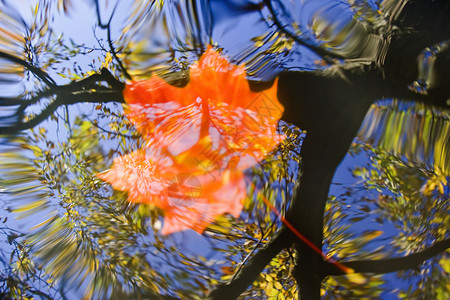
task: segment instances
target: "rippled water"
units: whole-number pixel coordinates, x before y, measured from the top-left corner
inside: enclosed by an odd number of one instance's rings
[[[40,283],[57,299],[58,287],[67,287],[72,298],[139,296],[151,298],[158,292],[189,299],[205,293],[221,279],[230,279],[237,262],[242,261],[272,233],[277,222],[255,192],[250,201],[241,204],[239,197],[255,190],[244,185],[244,170],[255,166],[252,179],[282,211],[297,180],[298,153],[304,134],[299,129],[285,124],[276,128],[275,121],[261,118],[261,110],[275,111],[278,119],[282,112],[278,102],[270,107],[270,99],[249,91],[244,78],[256,81],[272,81],[284,70],[317,71],[351,62],[383,66],[388,44],[387,36],[406,1],[339,1],[323,0],[278,1],[198,0],[190,1],[173,0],[169,1],[120,1],[117,6],[111,1],[101,2],[100,18],[104,23],[111,18],[110,32],[94,27],[92,36],[74,35],[75,41],[58,37],[66,25],[64,12],[44,0],[30,10],[41,13],[33,18],[3,1],[0,5],[0,128],[0,195],[5,214],[0,216],[3,243],[12,251],[1,250],[0,259],[18,288],[31,290],[23,283]],[[439,109],[389,99],[373,104],[357,136],[363,141],[408,163],[410,174],[420,174],[404,186],[413,190],[409,205],[405,199],[372,178],[372,190],[382,190],[370,207],[354,203],[346,198],[354,186],[349,185],[327,214],[327,222],[335,225],[348,216],[339,209],[352,206],[366,213],[375,208],[398,212],[435,201],[445,210],[449,184],[425,179],[426,172],[438,174],[439,180],[450,175],[450,130],[448,113]],[[168,94],[163,103],[150,101],[150,96],[142,94],[144,101],[136,106],[133,114],[125,114],[121,105],[85,104],[77,109],[62,106],[47,120],[24,135],[10,136],[7,128],[23,118],[32,118],[56,99],[53,95],[39,94],[55,84],[69,84],[105,67],[130,86],[136,82],[158,76],[183,88],[189,87],[189,72],[210,45],[232,65],[242,66],[241,81],[206,73],[197,89],[202,91],[202,97],[191,95],[183,89]],[[410,84],[410,91],[425,94],[436,82],[433,66],[437,53],[446,47],[444,43],[423,51],[419,58],[419,77]],[[360,221],[359,215],[337,229],[328,246],[339,254],[339,247],[353,255],[380,231],[367,232],[358,240],[344,230]],[[198,225],[194,222],[177,227],[177,221],[192,213],[195,203],[205,191],[223,200],[218,207],[209,197],[201,203],[211,224]],[[115,169],[113,188],[97,176],[109,168],[117,157],[135,164],[134,170]],[[192,232],[161,236],[164,220],[175,207],[181,207],[173,217],[170,233],[191,228],[201,232],[210,225],[202,236]],[[79,14],[95,23],[96,11],[72,1],[73,10],[68,7],[71,19]],[[150,143],[160,147],[158,154],[165,153],[164,163],[147,166]],[[194,160],[202,157],[205,144],[215,157],[201,158],[215,171],[206,174]],[[230,166],[238,168],[239,174],[227,175],[220,186],[206,176],[219,175]],[[164,189],[169,200],[162,203],[149,201],[140,194],[153,194]],[[441,221],[432,219],[433,237],[447,234],[437,225],[445,223],[444,216]],[[293,287],[290,270],[282,270],[279,281]],[[171,173],[174,166],[188,156],[191,162],[183,164],[185,173]],[[279,265],[290,265],[290,252],[279,256]],[[380,282],[360,288],[377,295]],[[47,69],[49,76],[26,71],[34,66]],[[418,192],[427,188],[439,196],[431,200]],[[260,162],[280,141],[282,147],[265,161]],[[22,109],[22,104],[10,105],[14,101],[32,101],[35,105]],[[90,92],[99,94],[107,85],[104,81]],[[9,224],[18,225],[27,235],[19,235]],[[152,182],[149,178],[158,172],[165,173]],[[393,220],[396,227],[409,222],[403,220]],[[26,61],[29,65],[12,60],[11,55]],[[189,102],[171,98],[187,96]],[[373,201],[364,195],[358,202]],[[52,26],[52,16],[61,27]],[[343,287],[339,281],[330,290]],[[235,216],[217,217],[226,212]],[[51,13],[45,19],[45,7]],[[17,216],[19,221],[6,221]],[[356,249],[347,249],[352,242]],[[70,1],[57,1],[67,5]]]

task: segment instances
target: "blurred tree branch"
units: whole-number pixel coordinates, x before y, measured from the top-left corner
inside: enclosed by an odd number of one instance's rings
[[[293,241],[293,237],[290,231],[283,226],[272,238],[269,242],[262,247],[257,253],[252,256],[233,278],[230,282],[220,285],[210,292],[207,298],[213,300],[230,299],[235,299],[249,286],[264,269],[267,264],[281,251],[286,248],[291,246]]]
[[[344,59],[345,57],[335,53],[328,51],[323,48],[313,45],[307,42],[295,34],[289,31],[286,27],[286,25],[283,25],[278,17],[278,13],[275,10],[272,4],[272,0],[263,0],[264,4],[266,5],[270,12],[272,19],[278,30],[282,32],[287,36],[292,39],[300,45],[302,45],[323,58],[328,62],[326,63],[332,63],[329,58],[338,59]]]
[[[402,257],[389,258],[374,260],[367,260],[340,262],[345,266],[353,269],[355,273],[372,273],[381,274],[399,271],[414,268],[429,259],[445,251],[450,248],[450,238],[435,243],[421,251]],[[343,271],[331,263],[325,261],[322,268],[323,276],[334,275],[346,275]]]
[[[17,121],[10,125],[0,127],[0,134],[13,134],[36,126],[52,115],[60,106],[86,102],[87,103],[104,103],[113,102],[124,103],[122,92],[124,87],[124,83],[115,78],[106,68],[102,68],[100,72],[92,75],[79,81],[74,81],[65,85],[56,85],[54,80],[50,76],[40,69],[33,66],[24,60],[6,53],[0,52],[0,57],[4,58],[12,62],[20,64],[26,68],[40,79],[47,83],[48,88],[39,92],[34,96],[29,99],[25,99],[17,97],[10,98],[6,97],[0,98],[0,106],[19,106],[16,113],[18,117]],[[30,106],[39,102],[43,98],[54,98],[41,112],[27,120],[23,120],[24,111]],[[110,87],[105,86],[102,82],[107,83]]]
[[[132,80],[132,78],[124,66],[121,60],[118,58],[117,53],[113,44],[112,38],[111,35],[111,22],[118,5],[119,2],[116,2],[115,6],[108,22],[105,24],[102,22],[101,17],[99,1],[95,0],[97,19],[98,24],[101,29],[106,29],[107,33],[107,39],[110,50],[112,55],[116,61],[120,69],[123,73],[123,74],[128,80]]]
[[[50,87],[52,87],[56,86],[56,84],[54,80],[45,72],[41,69],[32,65],[26,61],[22,59],[8,53],[1,51],[0,52],[0,58],[2,58],[10,61],[11,62],[18,64],[26,68],[38,78],[40,79]]]

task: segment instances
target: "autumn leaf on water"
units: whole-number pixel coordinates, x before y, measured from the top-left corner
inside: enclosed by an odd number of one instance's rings
[[[200,174],[196,176],[187,173],[179,172],[170,160],[163,156],[155,157],[149,149],[137,151],[127,155],[117,157],[112,168],[106,172],[98,175],[102,179],[111,183],[115,189],[128,192],[128,200],[132,202],[152,204],[164,211],[164,226],[162,230],[163,235],[191,228],[200,233],[221,214],[228,213],[238,217],[242,208],[241,200],[245,197],[245,186],[242,173],[229,170],[221,172]]]
[[[239,216],[246,193],[243,171],[257,164],[285,138],[276,132],[277,123],[283,113],[283,108],[276,98],[276,83],[268,90],[257,93],[250,90],[243,65],[239,66],[231,64],[212,48],[208,48],[199,60],[190,67],[190,82],[183,88],[172,86],[164,82],[161,78],[154,76],[147,80],[128,83],[124,91],[124,98],[127,104],[125,112],[145,140],[145,148],[133,153],[115,159],[113,167],[98,176],[104,180],[110,182],[115,189],[129,192],[128,201],[149,203],[161,209],[164,213],[163,235],[191,228],[201,232],[220,215],[227,213]]]

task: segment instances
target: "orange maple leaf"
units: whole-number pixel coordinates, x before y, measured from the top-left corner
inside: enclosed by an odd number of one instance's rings
[[[162,156],[154,157],[152,151],[142,149],[126,155],[115,158],[112,168],[106,172],[97,175],[102,179],[112,184],[113,188],[122,191],[128,191],[128,200],[132,202],[147,203],[154,205],[164,211],[164,225],[162,231],[163,235],[191,228],[200,233],[219,216],[227,212],[238,217],[242,209],[242,202],[234,200],[245,198],[245,184],[242,172],[235,172],[228,170],[223,172],[217,171],[196,176],[191,174],[177,172],[171,161]]]
[[[128,83],[124,91],[124,98],[127,104],[125,112],[145,140],[145,148],[133,153],[115,159],[113,167],[98,176],[104,180],[110,182],[115,189],[129,192],[129,201],[151,203],[164,211],[164,225],[162,233],[166,234],[190,228],[201,232],[220,215],[227,213],[239,216],[246,193],[243,171],[259,162],[285,138],[276,132],[277,123],[283,112],[283,108],[276,98],[277,86],[276,81],[272,88],[260,93],[252,92],[246,79],[244,66],[233,65],[210,47],[199,60],[190,67],[190,82],[183,88],[171,86],[155,75],[147,80]]]

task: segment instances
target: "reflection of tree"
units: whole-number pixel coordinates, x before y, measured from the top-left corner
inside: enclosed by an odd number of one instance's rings
[[[324,248],[324,237],[328,247],[335,252],[341,263],[357,273],[381,274],[414,269],[449,248],[448,231],[448,202],[449,138],[447,104],[450,93],[449,75],[450,3],[443,1],[385,1],[377,7],[371,7],[368,1],[351,1],[353,16],[343,27],[335,26],[324,8],[314,16],[311,27],[294,21],[288,13],[288,5],[281,1],[265,1],[258,6],[232,7],[236,14],[260,13],[271,29],[267,34],[255,38],[251,54],[242,58],[253,75],[266,74],[269,65],[306,47],[322,59],[313,71],[292,71],[286,65],[278,80],[278,97],[286,109],[282,119],[308,131],[301,148],[300,181],[295,187],[297,170],[291,170],[303,135],[291,126],[283,128],[288,138],[277,153],[255,171],[255,186],[261,186],[272,202],[282,197],[287,220],[320,249]],[[125,33],[123,39],[131,43],[115,48],[111,36],[111,20],[107,23],[99,22],[100,27],[107,30],[108,53],[102,69],[97,73],[72,75],[72,83],[58,84],[46,66],[39,65],[32,56],[5,50],[8,42],[0,49],[1,69],[18,75],[25,70],[36,77],[37,90],[17,97],[1,97],[1,106],[17,109],[12,116],[2,117],[0,133],[8,134],[34,128],[49,118],[58,119],[58,108],[81,102],[97,102],[98,119],[79,118],[69,126],[67,142],[57,144],[45,135],[45,129],[30,131],[28,145],[19,139],[17,146],[34,151],[36,166],[17,163],[3,167],[13,179],[1,185],[19,185],[18,194],[24,193],[25,174],[38,173],[29,182],[40,182],[26,191],[48,206],[52,204],[43,200],[56,194],[65,214],[62,218],[53,217],[29,238],[31,247],[48,266],[48,274],[62,280],[91,279],[90,291],[151,297],[161,294],[182,297],[204,294],[212,287],[211,299],[228,299],[243,295],[249,297],[292,297],[296,290],[289,275],[291,271],[298,285],[300,298],[319,299],[323,280],[329,291],[335,286],[365,285],[361,278],[343,271],[317,254],[270,215],[256,192],[254,202],[247,204],[245,216],[240,219],[225,217],[212,224],[204,235],[209,240],[224,240],[221,249],[230,262],[221,266],[227,283],[219,286],[217,271],[205,257],[192,258],[158,236],[158,210],[131,206],[124,201],[124,195],[106,189],[93,175],[109,165],[115,150],[107,151],[106,141],[121,141],[120,153],[129,153],[140,146],[131,125],[119,110],[113,111],[107,102],[123,102],[122,91],[124,85],[118,77],[130,78],[134,74],[124,68],[138,53]],[[407,235],[394,241],[394,249],[407,254],[390,258],[367,254],[363,258],[364,246],[376,232],[354,237],[346,233],[342,206],[346,201],[329,198],[329,190],[335,170],[347,152],[369,108],[374,118],[365,121],[361,136],[382,146],[375,150],[373,167],[354,171],[368,183],[362,190],[378,189],[377,202],[368,202],[379,209],[379,215],[397,224],[410,223],[417,226],[398,227]],[[167,51],[171,65],[155,68],[171,83],[184,86],[189,78],[185,71],[190,59],[188,55],[179,59],[178,54],[204,50],[204,39],[209,33],[200,17],[206,9],[196,1],[188,1],[183,21],[194,29],[184,42],[178,38]],[[449,293],[445,280],[430,280],[425,284],[444,299]],[[370,106],[382,98],[395,98],[409,103],[406,108],[396,104],[379,104],[380,110]],[[448,258],[443,255],[436,265],[427,269],[429,273],[448,271]],[[149,7],[138,7],[150,15],[165,12],[155,0]],[[433,57],[434,65],[418,65],[417,60],[421,55]],[[402,162],[385,153],[382,147],[413,162]],[[374,278],[375,285],[363,287],[369,292],[378,292],[380,281]],[[172,271],[169,275],[158,271],[158,261]],[[395,127],[404,127],[409,143],[403,147],[403,134]],[[24,205],[19,211],[36,211],[36,205]],[[154,225],[153,241],[142,239],[152,231],[148,223]],[[421,131],[415,140],[411,131],[407,123]],[[150,17],[136,13],[134,25],[138,26],[139,20]],[[375,121],[382,123],[382,132],[374,131]],[[432,157],[427,166],[413,163]],[[28,111],[36,105],[43,107],[38,113]],[[345,284],[338,275],[346,275],[350,279]],[[159,56],[147,54],[148,62]],[[43,182],[47,195],[39,191]],[[146,255],[156,255],[154,263]],[[96,1],[99,20],[101,9]],[[252,87],[258,88],[258,82],[251,82]],[[172,21],[163,18],[164,26]],[[20,161],[20,155],[9,157]],[[240,267],[234,262],[241,257]],[[348,252],[349,243],[355,252]],[[18,37],[11,32],[7,37]]]
[[[0,261],[2,265],[2,270],[0,274],[0,297],[3,299],[18,299],[33,296],[37,296],[43,299],[53,299],[57,293],[56,288],[45,279],[48,279],[43,270],[34,264],[30,257],[29,249],[24,242],[18,241],[22,235],[17,231],[7,227],[0,227],[1,236],[7,239],[8,244],[12,246],[14,250],[10,254],[7,258],[7,251],[0,250]],[[18,274],[16,268],[20,268],[22,272]]]

